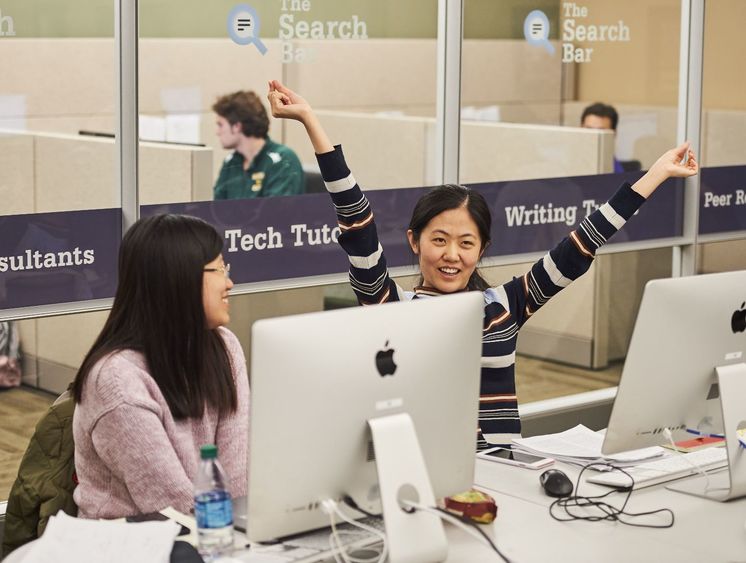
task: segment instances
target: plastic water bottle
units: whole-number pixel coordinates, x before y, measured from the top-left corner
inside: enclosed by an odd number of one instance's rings
[[[198,540],[199,550],[202,555],[213,557],[231,553],[233,546],[233,520],[232,501],[226,485],[227,481],[224,471],[217,459],[217,446],[211,444],[200,447],[200,464],[195,483],[195,515],[197,523]]]

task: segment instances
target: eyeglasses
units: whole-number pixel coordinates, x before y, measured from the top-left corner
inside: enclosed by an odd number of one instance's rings
[[[226,278],[230,278],[230,264],[224,264],[226,265],[220,267],[214,268],[203,268],[204,273],[205,272],[219,272],[223,274]]]

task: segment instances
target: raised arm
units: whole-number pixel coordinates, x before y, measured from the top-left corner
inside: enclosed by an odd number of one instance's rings
[[[551,298],[587,271],[595,257],[596,251],[624,226],[650,195],[668,178],[693,176],[698,172],[698,163],[687,142],[664,153],[634,185],[624,183],[608,201],[582,220],[578,227],[531,267],[526,274],[507,283],[504,287],[511,302],[511,311],[519,327]]]
[[[303,97],[283,85],[277,80],[269,81],[269,90],[268,97],[273,117],[296,120],[303,123],[316,154],[322,154],[334,151],[334,147],[310,105]]]
[[[326,187],[334,205],[340,230],[339,243],[347,254],[350,262],[350,282],[360,304],[367,305],[402,299],[403,291],[389,276],[385,257],[378,238],[374,215],[369,202],[346,164],[341,147],[333,145],[307,101],[302,97],[277,81],[270,81],[268,97],[273,117],[297,120],[303,124],[312,143]]]

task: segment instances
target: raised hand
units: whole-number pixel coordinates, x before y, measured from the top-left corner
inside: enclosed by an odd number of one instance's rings
[[[303,97],[286,87],[279,80],[273,80],[268,83],[269,85],[268,99],[273,117],[279,118],[294,119],[303,122],[312,114],[312,110],[309,104]]]
[[[694,152],[689,149],[690,143],[687,141],[677,147],[670,150],[663,154],[650,168],[647,173],[632,186],[632,189],[646,198],[650,196],[657,188],[657,187],[667,179],[673,177],[688,177],[697,174],[699,169]]]
[[[690,143],[687,141],[677,147],[670,150],[665,153],[651,166],[650,171],[656,173],[664,178],[675,177],[686,177],[696,175],[699,169],[694,152],[690,150]]]
[[[316,153],[321,154],[333,151],[334,147],[328,137],[321,124],[308,103],[303,97],[289,89],[277,80],[271,80],[269,84],[268,98],[273,117],[297,120],[303,124]]]

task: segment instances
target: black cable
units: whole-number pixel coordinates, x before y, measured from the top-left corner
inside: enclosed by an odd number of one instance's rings
[[[458,519],[462,522],[475,528],[482,536],[496,553],[507,563],[512,563],[498,548],[491,538],[473,521],[466,517],[459,515],[438,507],[432,507],[434,509],[447,515]],[[383,515],[377,515],[369,512],[362,508],[355,502],[353,498],[348,495],[344,495],[341,500],[351,508],[369,517],[374,518],[383,519]],[[408,511],[413,512],[417,511],[416,507],[411,506]]]
[[[356,503],[352,497],[348,495],[343,495],[342,500],[346,505],[355,510],[368,517],[372,518],[383,519],[383,516],[379,514],[374,514],[362,508]]]
[[[493,541],[477,523],[467,517],[453,513],[445,509],[438,507],[433,507],[438,511],[458,519],[463,523],[471,526],[476,529],[498,555],[507,563],[512,563],[499,549]]]
[[[636,527],[663,529],[672,527],[676,519],[672,510],[665,508],[644,512],[634,513],[625,511],[634,487],[634,478],[628,472],[621,468],[607,463],[592,463],[585,466],[579,473],[575,487],[576,495],[558,499],[551,504],[549,508],[550,515],[557,521],[571,521],[578,520],[595,522],[600,521],[613,521]],[[630,478],[630,485],[622,489],[613,489],[606,493],[594,496],[583,496],[578,494],[583,473],[589,468],[598,466],[621,472]],[[670,523],[664,524],[639,524],[625,519],[658,514],[668,512],[671,517]],[[601,500],[617,492],[627,492],[620,509]],[[599,510],[602,514],[594,515],[572,513],[573,508],[585,509],[592,508]],[[554,513],[555,506],[564,510],[567,518],[561,517]]]

